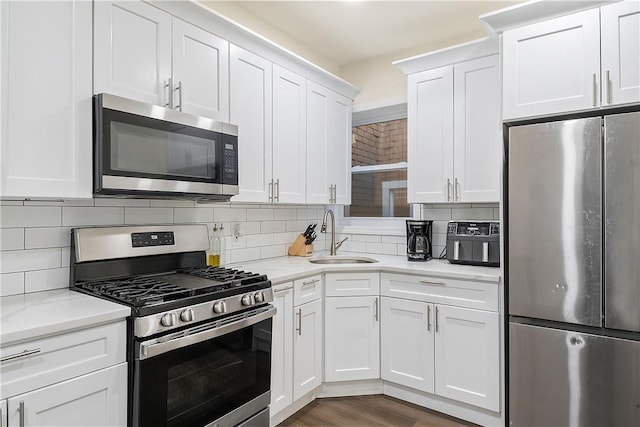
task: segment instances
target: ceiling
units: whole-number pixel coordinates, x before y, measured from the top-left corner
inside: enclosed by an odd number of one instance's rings
[[[520,1],[459,1],[455,0],[429,1],[350,1],[235,1],[231,3],[264,21],[341,66],[366,59],[423,46],[438,45],[442,41],[461,38],[464,34],[476,35],[482,32],[482,25],[478,19],[479,15],[515,4]]]

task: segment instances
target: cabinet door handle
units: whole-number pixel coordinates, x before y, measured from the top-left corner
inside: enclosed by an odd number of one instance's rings
[[[269,202],[273,202],[273,179],[269,182],[268,197]]]
[[[296,313],[298,318],[298,325],[296,328],[297,333],[298,331],[298,335],[301,335],[302,333],[302,311],[301,309],[298,309],[298,312]]]
[[[459,183],[457,178],[455,178],[454,181],[454,193],[455,201],[458,201],[459,199],[459,194],[458,190],[459,186]]]
[[[440,286],[444,286],[447,284],[443,282],[439,282],[424,280],[420,281],[419,282],[419,283],[424,284],[435,285]]]
[[[606,75],[605,85],[606,91],[606,95],[607,103],[610,104],[612,103],[611,83],[610,76],[610,71],[606,69],[605,77]]]
[[[20,415],[19,416],[19,426],[21,427],[25,427],[25,408],[24,401],[20,401],[19,406],[19,411]]]
[[[449,178],[447,178],[447,201],[450,201],[451,199],[451,183]]]
[[[427,305],[427,330],[430,331],[431,331],[431,306],[429,305]]]
[[[183,88],[182,83],[183,82],[179,81],[177,86],[174,91],[178,91],[178,105],[177,105],[173,108],[176,109],[180,111],[182,111],[182,90]]]
[[[302,286],[305,286],[314,285],[320,281],[320,279],[315,279],[310,281],[304,282],[303,281]]]
[[[597,104],[597,82],[596,77],[597,79],[596,73],[593,73],[592,77],[593,95],[593,106],[595,107]]]
[[[374,304],[374,313],[375,321],[378,322],[379,318],[379,317],[378,298],[376,296]]]
[[[17,359],[30,356],[41,352],[41,349],[37,348],[38,349],[26,350],[25,350],[19,353],[3,357],[0,359],[0,363]]]
[[[279,178],[275,180],[274,189],[274,200],[275,202],[279,202]]]
[[[435,331],[438,332],[439,332],[439,310],[437,306],[435,308]]]
[[[167,96],[166,100],[165,107],[169,108],[173,108],[172,104],[173,102],[173,93],[172,82],[172,78],[170,77],[169,79],[164,81],[164,86],[167,90]]]

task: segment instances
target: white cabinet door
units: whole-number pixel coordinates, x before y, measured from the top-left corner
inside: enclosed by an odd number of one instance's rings
[[[230,121],[238,126],[239,186],[239,195],[233,197],[232,201],[251,202],[269,202],[269,191],[272,174],[272,63],[267,60],[237,46],[230,45]]]
[[[174,101],[174,106],[182,111],[219,120],[225,122],[229,122],[229,43],[225,40],[174,17],[172,23],[172,74],[174,87],[180,89],[173,94],[179,98]]]
[[[435,202],[443,202],[452,201],[453,159],[453,66],[448,66],[408,75],[408,203]]]
[[[329,149],[329,183],[333,185],[333,199],[331,203],[341,205],[351,205],[351,176],[352,142],[352,100],[333,92],[329,105],[329,122],[330,122],[328,143]]]
[[[523,117],[544,115],[592,108],[600,105],[600,45],[599,8],[593,9],[506,31],[503,35],[503,118],[508,120]]]
[[[377,296],[380,292],[380,274],[377,272],[352,272],[350,273],[327,273],[325,276],[325,292],[326,296],[355,296],[368,295]]]
[[[502,151],[499,86],[498,54],[457,64],[454,67],[454,179],[454,200],[462,202],[498,202],[500,198],[500,176],[502,161]]]
[[[99,426],[103,427],[112,426],[125,426],[127,422],[127,363],[121,364],[20,395],[8,399],[9,427],[28,426],[48,427],[53,426],[78,427]],[[24,408],[22,415],[20,410],[21,402]]]
[[[328,152],[333,141],[329,141],[331,131],[330,126],[330,117],[331,91],[311,81],[307,81],[307,110],[306,139],[307,143],[306,162],[306,203],[312,203],[325,204],[330,203],[329,178],[329,170],[333,169],[329,162]]]
[[[293,356],[293,291],[292,284],[274,286],[274,300],[272,304],[276,307],[277,312],[273,319],[272,333],[271,392],[271,401],[270,410],[272,416],[291,404],[293,400],[292,396],[293,392],[292,368]]]
[[[325,299],[325,381],[341,381],[371,379],[380,378],[380,362],[379,297],[369,296],[360,296],[358,297],[330,297]]]
[[[427,303],[401,299],[382,297],[381,312],[381,378],[385,380],[430,393],[434,393],[434,340],[433,305]]]
[[[435,392],[439,395],[497,412],[500,408],[499,331],[499,318],[498,313],[441,305],[436,307],[435,360]]]
[[[273,175],[274,181],[274,202],[281,203],[304,203],[306,187],[306,80],[298,75],[274,64],[273,69]]]
[[[323,324],[322,315],[322,300],[316,300],[294,308],[293,366],[293,397],[294,401],[315,389],[322,383],[322,347],[323,339],[322,328]]]
[[[94,93],[108,93],[158,105],[165,105],[168,101],[168,90],[165,86],[171,76],[171,15],[141,1],[95,1],[94,5]]]
[[[601,7],[601,56],[603,87],[602,102],[603,106],[640,102],[640,1],[623,1]]]
[[[7,427],[8,418],[7,413],[7,401],[5,400],[1,400],[0,403],[0,427]]]
[[[51,2],[47,1],[38,2],[2,1],[1,6],[2,45],[1,54],[1,148],[0,197],[39,198],[90,198],[92,194],[92,45],[92,3],[84,1]]]

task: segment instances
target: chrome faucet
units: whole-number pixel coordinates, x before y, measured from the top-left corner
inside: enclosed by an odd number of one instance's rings
[[[335,219],[334,212],[330,209],[325,211],[321,228],[321,233],[326,233],[327,229],[327,215],[331,213],[331,238],[330,255],[335,255],[338,249],[349,237],[346,237],[342,240],[336,244],[335,237]]]

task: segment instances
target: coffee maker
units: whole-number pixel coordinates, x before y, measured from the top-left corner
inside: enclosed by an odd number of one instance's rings
[[[432,258],[432,220],[406,220],[407,252],[408,261],[426,261]]]

